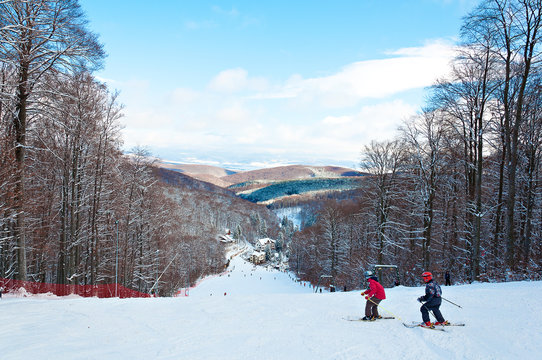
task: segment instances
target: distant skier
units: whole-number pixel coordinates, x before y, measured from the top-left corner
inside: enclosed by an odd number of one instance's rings
[[[378,306],[380,302],[386,298],[384,289],[372,271],[364,271],[365,278],[368,283],[368,288],[360,294],[363,296],[364,295],[366,300],[365,315],[361,320],[368,321],[374,321],[381,317],[378,312]]]
[[[429,311],[432,311],[437,320],[434,325],[448,325],[449,323],[443,317],[439,309],[442,301],[441,296],[442,292],[441,288],[433,279],[432,273],[428,272],[424,272],[422,275],[423,280],[426,285],[425,291],[425,295],[418,298],[417,300],[420,302],[425,302],[420,309],[422,316],[423,323],[419,325],[423,327],[434,327],[430,320]]]
[[[449,271],[446,271],[445,274],[445,284],[446,286],[450,286],[451,284],[450,274]]]

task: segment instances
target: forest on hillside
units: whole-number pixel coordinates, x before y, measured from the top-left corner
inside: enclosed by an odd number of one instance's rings
[[[340,178],[322,178],[294,180],[274,182],[249,191],[242,191],[237,194],[242,198],[253,202],[264,203],[269,201],[273,202],[280,198],[300,194],[322,192],[326,193],[336,191],[346,191],[354,189],[360,186],[363,181],[361,177],[344,177]],[[229,188],[244,186],[244,184],[237,184]]]
[[[303,278],[317,283],[321,275],[329,276],[336,286],[359,287],[361,271],[373,264],[398,264],[404,284],[416,284],[422,271],[433,271],[440,277],[448,269],[457,281],[504,281],[514,279],[540,279],[542,275],[542,202],[541,179],[542,135],[542,70],[541,66],[542,6],[541,1],[484,0],[464,20],[461,37],[449,76],[438,81],[431,89],[425,108],[416,116],[404,122],[395,139],[383,142],[373,142],[363,149],[360,163],[363,170],[372,175],[366,176],[361,197],[342,202],[331,200],[318,210],[315,224],[296,234],[291,246],[290,266]]]
[[[0,1],[0,277],[49,283],[91,285],[117,282],[132,289],[147,292],[153,288],[164,295],[194,283],[202,275],[221,272],[226,261],[224,247],[217,239],[228,228],[235,229],[240,238],[249,240],[276,228],[276,219],[270,211],[237,198],[232,194],[195,181],[182,180],[180,174],[168,174],[154,167],[148,151],[137,147],[129,157],[122,153],[121,123],[122,107],[116,94],[91,74],[103,65],[104,51],[95,34],[89,31],[82,10],[76,0],[21,1]]]

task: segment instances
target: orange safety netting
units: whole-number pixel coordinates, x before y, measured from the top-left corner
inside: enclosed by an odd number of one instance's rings
[[[116,284],[83,285],[61,284],[51,284],[0,278],[0,287],[3,287],[5,293],[16,292],[23,288],[27,293],[36,294],[42,294],[51,293],[58,296],[64,296],[73,294],[85,297],[93,297],[104,298],[117,297],[122,298],[145,297],[150,297],[149,294],[129,289],[121,285]]]

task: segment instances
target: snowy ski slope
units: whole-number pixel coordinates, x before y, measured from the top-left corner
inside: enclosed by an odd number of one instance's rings
[[[238,257],[232,260],[229,274],[203,279],[186,298],[114,299],[41,296],[19,297],[7,294],[0,301],[0,360],[23,359],[247,359],[541,359],[542,282],[517,282],[501,284],[479,284],[443,287],[443,296],[461,305],[461,309],[446,303],[440,308],[446,319],[467,323],[465,327],[448,327],[445,332],[406,328],[400,323],[421,320],[417,297],[423,294],[423,287],[412,288],[400,287],[386,290],[388,299],[382,302],[382,314],[392,314],[400,318],[369,323],[345,321],[344,317],[363,314],[364,302],[358,291],[315,294],[309,287],[293,281],[288,274],[254,267]]]

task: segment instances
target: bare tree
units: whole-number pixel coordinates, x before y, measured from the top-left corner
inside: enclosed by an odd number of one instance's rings
[[[482,199],[484,151],[484,142],[490,117],[489,112],[489,103],[493,97],[499,83],[498,78],[496,57],[494,53],[494,42],[491,29],[487,27],[485,23],[476,21],[468,17],[462,29],[462,35],[465,42],[461,48],[458,55],[454,61],[451,77],[448,81],[440,81],[434,88],[434,94],[432,106],[439,107],[444,114],[443,119],[448,119],[449,124],[463,143],[463,161],[465,170],[466,210],[466,224],[470,255],[471,279],[477,279],[480,273],[480,255],[482,218],[486,212],[483,206]]]
[[[522,151],[524,154],[524,159],[522,169],[524,187],[523,192],[525,198],[523,202],[524,211],[521,232],[521,249],[523,254],[522,259],[525,266],[528,266],[531,256],[531,252],[533,233],[536,233],[534,224],[537,224],[535,213],[537,206],[540,207],[540,201],[537,205],[537,193],[540,185],[539,174],[542,157],[542,89],[540,82],[540,78],[537,78],[529,88],[526,99],[525,108],[524,130],[521,135]]]
[[[400,141],[394,140],[395,141],[377,142],[373,141],[369,146],[366,146],[362,154],[361,167],[372,175],[368,178],[371,185],[369,186],[368,195],[373,201],[376,233],[376,244],[378,251],[377,262],[383,264],[386,248],[395,242],[390,238],[388,233],[390,229],[400,227],[401,225],[393,222],[390,218],[390,213],[394,200],[400,198],[398,184],[400,171],[404,162],[404,148]]]
[[[15,109],[12,115],[15,160],[17,165],[16,174],[15,207],[16,217],[15,235],[18,249],[18,279],[26,280],[25,225],[25,160],[27,145],[27,131],[29,115],[33,111],[31,102],[36,86],[48,72],[95,67],[104,56],[104,52],[95,35],[85,29],[86,23],[77,0],[5,0],[0,3],[0,60],[12,67],[16,73]]]
[[[14,236],[13,231],[14,225],[12,220],[14,211],[13,202],[14,187],[12,174],[15,168],[15,164],[11,131],[12,125],[11,116],[14,112],[13,89],[13,83],[16,79],[13,71],[7,64],[0,62],[0,277],[11,277],[16,271],[16,266],[17,262],[13,255],[15,252]]]
[[[517,235],[516,216],[517,166],[518,168],[520,131],[524,118],[524,110],[528,86],[540,57],[540,47],[542,20],[542,2],[538,0],[485,0],[475,11],[471,17],[474,22],[487,23],[496,41],[495,53],[499,55],[503,76],[503,84],[500,90],[499,98],[503,108],[503,135],[506,159],[507,188],[506,197],[506,264],[512,269],[515,265],[516,259],[515,250]]]
[[[107,210],[111,213],[112,209],[110,197],[113,191],[113,163],[120,160],[118,119],[120,115],[120,107],[115,103],[116,95],[110,95],[105,86],[97,82],[87,72],[68,76],[58,73],[45,76],[45,80],[40,86],[40,91],[49,95],[39,99],[40,112],[32,126],[32,147],[37,150],[28,161],[28,170],[44,182],[31,182],[32,187],[28,189],[34,199],[42,194],[48,198],[36,202],[33,206],[29,206],[29,213],[36,219],[32,229],[42,228],[47,229],[45,233],[33,235],[37,244],[42,238],[58,244],[57,259],[57,282],[64,283],[69,279],[73,283],[96,283],[98,262],[98,247],[99,239],[112,230],[107,231]],[[59,219],[57,224],[53,219]]]
[[[431,241],[433,234],[433,228],[435,204],[435,199],[440,183],[445,162],[446,153],[443,148],[444,144],[442,139],[445,135],[446,129],[446,125],[438,116],[436,111],[427,111],[422,113],[419,117],[412,119],[402,128],[402,132],[410,151],[409,158],[410,162],[412,162],[415,187],[416,191],[415,199],[419,199],[422,204],[423,221],[422,230],[422,247],[423,269],[431,269]]]
[[[335,286],[340,269],[341,264],[344,264],[346,256],[345,251],[345,240],[342,228],[343,216],[340,211],[338,206],[330,203],[323,209],[320,215],[320,221],[322,228],[321,234],[323,247],[322,250],[325,255],[323,262],[325,271],[331,276],[331,283]]]

